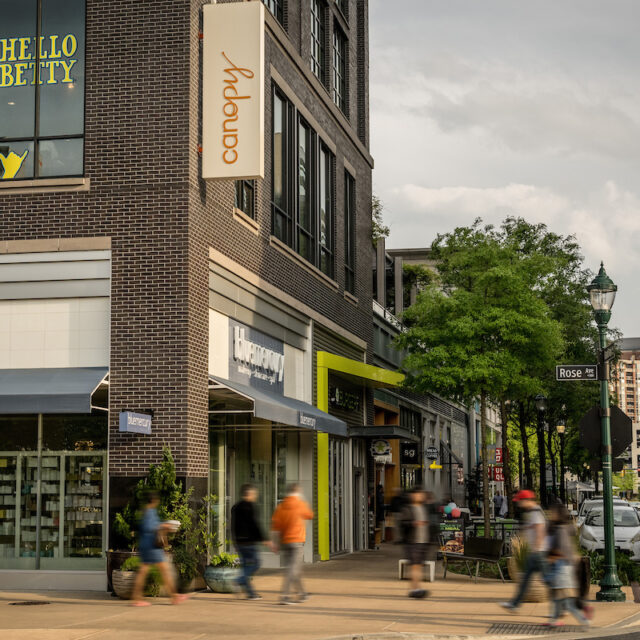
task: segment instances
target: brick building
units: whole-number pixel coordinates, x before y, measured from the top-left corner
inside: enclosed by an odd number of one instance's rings
[[[308,561],[367,546],[367,495],[372,489],[366,470],[365,439],[349,436],[349,428],[373,423],[373,387],[398,383],[399,375],[371,366],[371,158],[369,150],[367,0],[266,0],[258,11],[263,38],[262,68],[250,72],[265,94],[260,110],[263,176],[203,180],[203,124],[210,115],[203,103],[203,47],[208,45],[203,13],[215,24],[222,6],[195,0],[102,3],[95,0],[0,0],[0,289],[0,569],[0,584],[104,586],[104,552],[110,545],[109,519],[126,503],[132,486],[160,456],[163,444],[171,445],[179,477],[201,497],[210,492],[218,496],[216,527],[224,528],[242,482],[259,484],[264,521],[290,481],[299,481],[318,512],[304,552]],[[247,101],[229,112],[243,117],[252,108]]]

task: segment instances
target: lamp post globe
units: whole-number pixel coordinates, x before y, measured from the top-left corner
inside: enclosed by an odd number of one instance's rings
[[[600,365],[601,369],[600,377],[601,437],[602,453],[603,503],[605,543],[604,558],[604,574],[600,584],[601,589],[596,595],[597,600],[613,602],[625,601],[625,595],[621,588],[622,584],[618,576],[615,557],[615,544],[613,514],[612,457],[610,421],[609,376],[608,364],[603,354],[606,348],[606,332],[617,290],[617,286],[606,273],[602,262],[599,272],[587,287],[599,335]]]
[[[546,404],[547,398],[543,394],[539,394],[537,395],[536,395],[534,400],[535,400],[536,407],[539,412],[544,412],[546,409]]]

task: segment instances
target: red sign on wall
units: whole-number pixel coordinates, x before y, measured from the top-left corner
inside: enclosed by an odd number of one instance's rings
[[[495,452],[495,460],[496,464],[502,464],[503,462],[503,449],[501,448],[496,447]]]
[[[501,466],[497,466],[493,467],[493,480],[497,482],[504,482],[504,478],[503,467]]]

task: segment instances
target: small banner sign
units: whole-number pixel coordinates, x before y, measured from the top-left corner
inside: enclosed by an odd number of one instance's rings
[[[119,413],[119,431],[123,432],[137,433],[149,435],[151,434],[152,415],[143,414],[127,411]]]
[[[437,460],[439,457],[439,451],[437,447],[433,446],[429,446],[426,450],[426,458],[430,460]]]

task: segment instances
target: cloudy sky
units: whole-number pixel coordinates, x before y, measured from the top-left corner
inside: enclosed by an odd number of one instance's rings
[[[370,0],[371,54],[371,147],[375,159],[374,192],[382,198],[391,232],[388,247],[428,246],[436,234],[481,217],[488,222],[499,222],[508,214],[520,215],[533,222],[543,222],[556,232],[577,235],[588,266],[595,269],[601,259],[619,288],[612,322],[628,336],[640,336],[640,48],[640,2],[634,0],[539,0],[527,3],[511,0]]]

